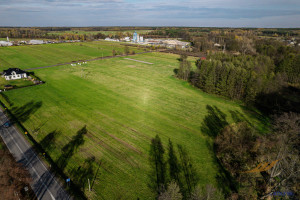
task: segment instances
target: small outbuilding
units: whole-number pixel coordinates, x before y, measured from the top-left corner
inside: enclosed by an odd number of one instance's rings
[[[27,73],[24,71],[18,68],[10,68],[8,69],[3,71],[3,76],[4,76],[6,80],[14,80],[18,79],[27,78]]]
[[[44,41],[42,40],[31,40],[30,39],[29,44],[35,45],[44,44]]]
[[[12,42],[6,41],[0,41],[0,46],[11,46],[14,44]]]

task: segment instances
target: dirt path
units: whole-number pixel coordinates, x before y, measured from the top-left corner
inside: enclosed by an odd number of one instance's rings
[[[152,65],[153,63],[143,61],[139,60],[137,60],[129,58],[125,58],[125,59],[137,62],[139,62]]]

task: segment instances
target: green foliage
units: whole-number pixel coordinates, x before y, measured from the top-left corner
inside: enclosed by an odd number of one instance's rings
[[[114,48],[112,51],[112,56],[116,56],[117,54],[116,50]]]
[[[129,47],[127,46],[125,46],[124,49],[124,54],[127,55],[130,53]]]
[[[200,60],[196,61],[197,69],[191,72],[189,76],[185,75],[189,70],[184,71],[181,63],[179,70],[178,68],[177,76],[185,80],[187,76],[190,82],[194,85],[209,93],[219,94],[234,99],[243,100],[247,103],[253,103],[257,94],[265,91],[270,90],[270,84],[276,85],[276,80],[273,73],[274,65],[271,59],[266,56],[254,56],[246,55],[234,56],[227,54],[220,53],[220,54],[209,55],[207,60]]]
[[[83,191],[87,194],[91,194],[91,199],[98,199],[102,197],[106,199],[117,199],[121,197],[125,199],[154,199],[156,195],[148,186],[150,180],[147,174],[151,168],[148,157],[151,140],[158,133],[166,149],[165,160],[167,159],[168,137],[172,140],[173,144],[181,144],[185,146],[193,159],[195,168],[200,177],[199,184],[203,185],[210,183],[217,185],[216,175],[218,171],[214,160],[213,153],[209,147],[211,141],[199,127],[207,114],[206,105],[216,106],[226,115],[228,123],[233,123],[230,112],[235,111],[242,113],[257,129],[265,129],[264,123],[257,118],[258,115],[245,110],[240,104],[207,94],[193,88],[181,80],[172,77],[174,66],[178,66],[177,55],[161,53],[150,53],[131,56],[132,58],[153,63],[153,66],[121,58],[114,58],[89,62],[85,65],[73,67],[69,65],[35,70],[35,74],[47,83],[35,87],[31,87],[8,91],[4,93],[15,108],[11,111],[20,117],[22,124],[32,135],[37,142],[43,144],[49,156],[55,161],[66,154],[61,149],[68,147],[79,130],[86,125],[88,132],[83,136],[84,140],[67,161],[64,172],[68,176],[72,179],[78,168],[82,167],[77,171],[83,174],[90,170],[88,159],[94,156],[96,164],[101,162],[99,170],[99,175],[94,184],[92,192]],[[8,63],[16,63],[23,59],[24,67],[29,68],[24,60],[27,54],[29,63],[35,66],[52,64],[64,60],[72,60],[72,55],[77,54],[79,58],[84,53],[90,56],[100,55],[98,46],[103,45],[104,56],[111,56],[113,46],[107,47],[113,43],[100,42],[82,43],[90,46],[89,51],[78,51],[79,45],[73,48],[71,44],[57,45],[54,50],[41,47],[45,45],[25,47],[13,47],[19,55],[9,56],[7,51],[2,58]],[[94,176],[98,167],[93,166]],[[37,51],[40,55],[39,59],[35,56]],[[48,54],[55,55],[51,59]],[[60,134],[53,134],[54,130]],[[177,147],[174,152],[178,153]],[[123,50],[124,46],[119,48]]]
[[[276,67],[275,68],[275,72],[278,73],[283,73],[287,75],[287,80],[285,81],[292,83],[299,83],[300,81],[300,54],[299,49],[294,48],[287,46],[275,41],[265,40],[258,40],[256,43],[256,49],[260,54],[269,56],[274,62]]]
[[[182,54],[179,59],[180,63],[179,68],[177,74],[178,77],[184,80],[188,80],[190,74],[191,68],[191,64],[189,60],[188,62],[187,55]]]

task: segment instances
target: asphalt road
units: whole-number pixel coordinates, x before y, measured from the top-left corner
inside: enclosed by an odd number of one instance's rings
[[[0,128],[1,129],[0,134],[9,150],[16,159],[17,161],[21,163],[28,169],[33,181],[31,186],[36,195],[39,200],[65,200],[72,199],[63,188],[61,185],[47,168],[37,155],[31,146],[14,126],[6,128],[2,126]],[[8,119],[4,114],[2,110],[0,110],[0,125],[4,124]]]

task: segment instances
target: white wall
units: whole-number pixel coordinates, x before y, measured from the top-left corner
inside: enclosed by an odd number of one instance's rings
[[[14,80],[23,78],[27,78],[27,74],[25,73],[23,74],[19,74],[15,75],[5,76],[5,79],[8,80]]]

